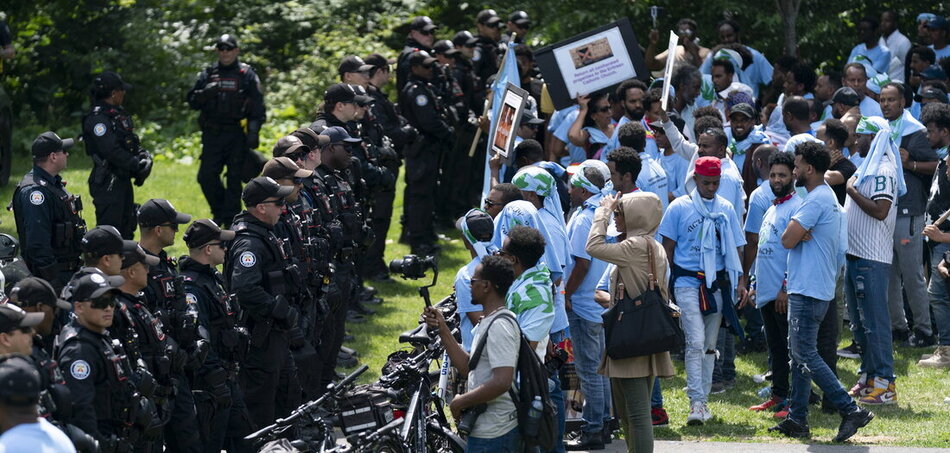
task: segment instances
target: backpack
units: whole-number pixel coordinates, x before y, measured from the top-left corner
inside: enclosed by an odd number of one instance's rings
[[[544,451],[552,451],[559,440],[556,417],[557,410],[549,395],[549,372],[519,329],[520,342],[518,359],[515,374],[517,385],[513,385],[509,390],[509,394],[516,408],[518,417],[518,422],[526,452],[529,448],[538,447]],[[492,325],[497,319],[506,318],[518,325],[517,319],[511,314],[502,312],[486,326],[485,334],[481,337],[470,358],[469,369],[474,370],[480,359],[487,340],[487,333]],[[526,433],[527,422],[534,400],[539,396],[542,403],[542,411],[536,433]]]

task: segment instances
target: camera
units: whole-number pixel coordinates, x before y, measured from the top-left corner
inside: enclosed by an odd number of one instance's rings
[[[457,425],[457,429],[460,435],[468,436],[471,432],[479,416],[488,408],[486,402],[463,410]]]
[[[389,265],[390,272],[398,274],[403,278],[410,279],[415,279],[424,278],[426,269],[436,269],[436,260],[434,256],[429,256],[422,258],[411,254],[405,256],[401,259],[392,260]]]

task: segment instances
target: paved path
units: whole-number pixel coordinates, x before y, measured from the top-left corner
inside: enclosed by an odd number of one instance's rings
[[[656,441],[654,451],[658,453],[694,453],[709,452],[732,453],[756,453],[760,452],[769,453],[947,453],[950,449],[897,447],[850,445],[799,444],[795,443],[783,444],[743,443],[694,441]],[[626,451],[624,441],[615,439],[602,453],[617,453]]]

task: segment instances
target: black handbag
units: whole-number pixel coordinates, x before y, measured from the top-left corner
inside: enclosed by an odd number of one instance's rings
[[[658,290],[651,244],[647,244],[650,269],[648,289],[635,298],[631,298],[627,293],[619,275],[617,279],[616,304],[603,314],[606,342],[606,355],[614,360],[655,354],[681,348],[684,344],[684,334],[680,324],[678,307],[665,300]]]

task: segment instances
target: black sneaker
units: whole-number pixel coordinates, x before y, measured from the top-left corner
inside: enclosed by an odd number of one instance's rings
[[[599,432],[592,432],[594,433],[583,432],[579,438],[573,441],[566,442],[566,450],[570,451],[587,450],[601,450],[605,449],[603,437],[603,431]]]
[[[893,343],[900,343],[905,342],[909,339],[910,335],[910,330],[899,329],[897,330],[892,330],[892,339]]]
[[[871,411],[859,407],[859,408],[847,415],[843,416],[837,435],[833,440],[835,442],[843,442],[850,438],[856,433],[858,429],[867,425],[875,416]]]
[[[860,359],[862,351],[860,346],[856,343],[852,341],[852,342],[849,346],[837,350],[837,355],[840,357],[854,359]]]
[[[925,335],[918,330],[916,328],[910,336],[907,341],[908,346],[917,348],[930,347],[934,346],[936,343],[936,339],[934,335]]]
[[[790,418],[786,418],[777,425],[768,429],[771,432],[778,432],[788,437],[797,438],[810,438],[810,427],[806,424],[804,425],[797,422]]]

